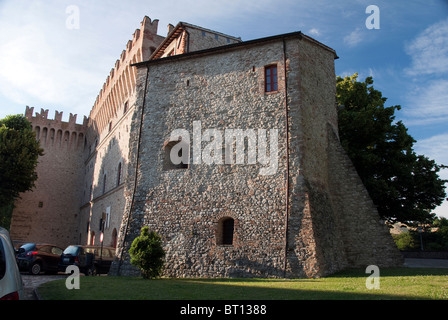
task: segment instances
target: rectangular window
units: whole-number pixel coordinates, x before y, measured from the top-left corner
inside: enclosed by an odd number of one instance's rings
[[[278,90],[278,84],[277,69],[277,65],[271,65],[265,67],[265,92],[273,92]]]

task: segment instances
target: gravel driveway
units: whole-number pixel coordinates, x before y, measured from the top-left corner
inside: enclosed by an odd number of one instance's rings
[[[41,274],[43,275],[35,275],[23,274],[22,272],[22,279],[24,287],[24,294],[25,292],[24,300],[37,300],[37,298],[34,292],[35,289],[40,285],[49,281],[50,281],[67,278],[65,277],[69,276],[65,274],[49,275]]]

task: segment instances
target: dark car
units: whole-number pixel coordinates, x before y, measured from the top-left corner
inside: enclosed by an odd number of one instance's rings
[[[108,273],[115,255],[115,248],[107,247],[93,246],[71,245],[66,248],[61,256],[59,264],[59,270],[64,272],[69,265],[74,265],[79,267],[80,271],[86,275],[103,274]]]
[[[32,274],[36,275],[42,272],[49,273],[58,273],[58,265],[63,249],[57,246],[50,244],[46,244],[26,243],[19,248],[17,252],[16,258],[18,266],[21,271],[27,271]]]

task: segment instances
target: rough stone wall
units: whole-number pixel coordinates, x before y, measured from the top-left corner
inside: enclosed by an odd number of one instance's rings
[[[31,191],[21,194],[21,198],[16,201],[11,224],[11,239],[27,242],[50,243],[64,247],[70,244],[78,242],[78,228],[79,206],[82,195],[82,188],[78,187],[82,184],[83,168],[83,155],[85,143],[85,120],[83,125],[76,124],[76,115],[70,115],[69,123],[62,121],[62,112],[56,112],[55,119],[48,119],[48,110],[42,111],[33,116],[33,108],[27,108],[25,114],[31,122],[41,146],[44,150],[44,156],[38,158],[36,187]]]
[[[334,272],[343,268],[345,260],[343,246],[339,229],[333,213],[329,197],[330,193],[327,176],[328,172],[328,166],[326,130],[327,123],[336,124],[337,120],[335,105],[335,82],[334,63],[335,53],[331,50],[327,50],[319,44],[305,38],[300,41],[288,42],[287,44],[290,61],[288,82],[290,142],[290,208],[288,230],[288,271],[291,276],[300,276],[313,277],[320,276]]]
[[[189,48],[189,52],[191,52],[205,49],[222,46],[234,43],[240,42],[241,41],[234,38],[226,35],[209,30],[190,27],[185,28],[189,34],[189,42],[188,46]]]
[[[351,267],[364,267],[368,265],[376,265],[380,267],[391,267],[402,266],[404,261],[403,257],[397,248],[384,221],[380,220],[377,210],[366,189],[358,175],[354,166],[342,147],[340,143],[334,127],[328,126],[328,137],[329,143],[328,150],[328,154],[330,166],[329,175],[329,180],[332,192],[332,199],[335,215],[340,222],[339,225],[343,238],[344,248],[347,259],[347,265]]]
[[[283,272],[283,258],[285,226],[285,155],[286,149],[284,111],[284,88],[280,87],[278,93],[264,94],[264,66],[277,62],[279,70],[283,70],[283,54],[280,42],[246,50],[240,50],[176,61],[155,64],[150,66],[141,138],[138,182],[126,240],[126,249],[145,224],[162,235],[167,253],[165,275],[181,277],[192,276],[210,277],[217,276],[281,276]],[[259,175],[260,165],[243,164],[190,164],[188,169],[163,170],[164,144],[174,129],[186,129],[193,134],[193,121],[201,121],[203,135],[206,129],[245,129],[278,129],[278,169],[274,175],[265,176]],[[234,242],[232,246],[219,245],[216,238],[218,221],[227,215],[235,220]],[[125,255],[121,273],[128,273],[129,262]],[[132,130],[138,129],[140,119],[136,116]],[[136,142],[131,149],[131,154],[135,154],[138,146]],[[203,141],[202,151],[208,144]],[[144,102],[139,98],[137,105]],[[195,154],[189,154],[192,161]]]

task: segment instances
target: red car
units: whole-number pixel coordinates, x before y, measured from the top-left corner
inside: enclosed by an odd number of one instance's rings
[[[18,253],[16,258],[19,269],[23,271],[27,271],[31,274],[36,275],[42,272],[51,273],[58,273],[58,265],[63,249],[54,245],[48,244],[43,244],[27,243],[18,248]]]

